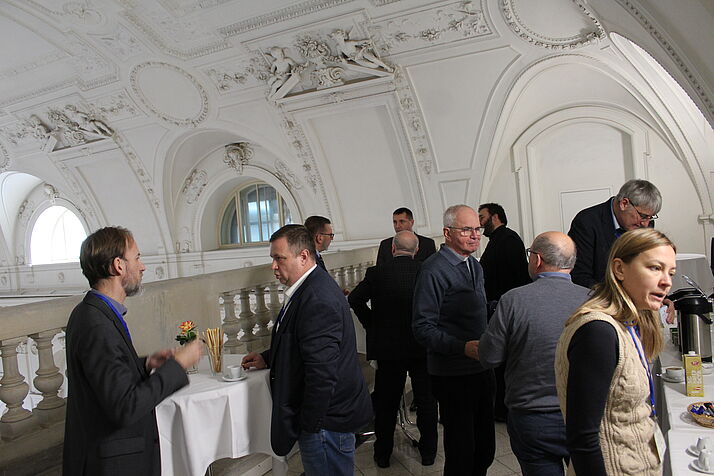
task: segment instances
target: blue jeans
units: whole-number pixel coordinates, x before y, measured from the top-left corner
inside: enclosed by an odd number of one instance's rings
[[[302,462],[306,476],[354,476],[355,433],[345,433],[321,430],[317,433],[301,432],[298,441]]]
[[[560,411],[550,412],[535,412],[521,411],[509,408],[507,425],[512,449],[518,460],[521,467],[523,476],[562,476],[564,472],[564,464],[568,463],[569,457],[566,447],[566,435],[564,421]]]

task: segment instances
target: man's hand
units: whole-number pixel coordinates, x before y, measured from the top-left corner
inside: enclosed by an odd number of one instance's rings
[[[662,300],[662,305],[666,305],[667,307],[667,311],[666,322],[669,324],[674,324],[675,320],[675,312],[674,303],[670,300],[666,298]]]
[[[161,367],[168,359],[174,356],[175,350],[173,349],[164,349],[154,353],[146,359],[146,368],[149,372],[153,369]]]
[[[241,365],[244,369],[248,370],[251,368],[255,368],[256,370],[265,369],[267,366],[261,354],[256,352],[251,352],[242,359]]]
[[[466,341],[464,352],[466,356],[470,358],[475,360],[479,360],[479,356],[478,352],[479,342],[478,340]]]
[[[202,342],[198,339],[194,339],[194,340],[186,344],[175,350],[174,355],[175,360],[186,370],[196,364],[201,358],[203,346]]]

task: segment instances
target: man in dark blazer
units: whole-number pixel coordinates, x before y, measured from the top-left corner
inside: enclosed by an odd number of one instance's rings
[[[590,288],[594,285],[603,281],[609,253],[613,243],[623,233],[641,227],[652,227],[662,204],[661,194],[655,185],[645,180],[630,180],[623,185],[617,195],[600,204],[581,210],[573,220],[568,234],[576,244],[577,252],[577,260],[571,275],[574,283]]]
[[[320,216],[311,216],[306,219],[304,224],[311,236],[314,242],[316,264],[324,270],[327,271],[324,261],[321,255],[321,253],[327,250],[335,236],[331,222],[328,218]]]
[[[374,445],[374,459],[379,467],[389,467],[389,460],[393,449],[394,433],[398,410],[404,388],[407,372],[410,377],[417,409],[417,424],[420,434],[419,449],[423,465],[434,464],[437,447],[437,405],[432,393],[426,366],[426,349],[415,341],[411,327],[412,317],[412,302],[416,280],[421,263],[413,259],[418,247],[418,239],[413,232],[404,230],[397,233],[393,239],[392,252],[394,259],[381,265],[368,268],[364,280],[350,293],[348,301],[366,331],[367,337],[367,360],[377,360],[374,397],[376,441]],[[371,301],[371,308],[366,305]]]
[[[96,231],[83,242],[80,253],[80,265],[92,288],[72,312],[66,330],[68,392],[64,447],[63,474],[69,476],[160,475],[159,439],[154,410],[163,399],[188,383],[185,370],[197,362],[201,354],[201,345],[197,340],[175,351],[166,349],[146,358],[139,358],[131,342],[131,336],[123,316],[127,311],[124,302],[126,297],[136,294],[140,289],[144,268],[137,245],[129,231],[122,228],[107,227]]]
[[[405,207],[397,208],[393,213],[393,225],[395,233],[402,231],[413,231],[414,219],[411,210]],[[427,258],[436,252],[435,243],[433,239],[416,234],[419,241],[419,248],[414,258],[417,262],[422,262]],[[389,237],[381,242],[379,248],[376,263],[377,266],[393,260],[392,251],[392,243],[393,237]]]
[[[349,308],[340,288],[328,273],[315,264],[315,251],[312,237],[306,228],[300,225],[287,225],[272,234],[270,250],[274,274],[281,283],[287,286],[283,307],[275,320],[270,349],[262,353],[250,352],[243,360],[244,368],[270,368],[272,400],[271,445],[277,455],[286,455],[297,440],[306,475],[353,475],[354,469],[355,433],[372,419],[371,402],[357,358],[355,331]]]

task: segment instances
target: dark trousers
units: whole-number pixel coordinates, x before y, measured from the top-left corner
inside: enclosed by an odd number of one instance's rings
[[[477,374],[457,376],[431,376],[433,390],[439,404],[444,432],[444,447],[445,457],[444,476],[485,476],[494,459],[495,453],[494,403],[495,381],[493,372],[488,370]]]
[[[550,412],[532,412],[510,409],[508,415],[508,430],[512,449],[518,460],[521,467],[523,476],[562,476],[564,472],[564,464],[568,464],[568,452],[566,448],[566,433],[564,421],[560,411]]]
[[[375,413],[375,424],[376,440],[374,446],[374,454],[379,459],[388,459],[392,453],[394,441],[394,433],[398,411],[404,388],[407,372],[410,377],[415,401],[417,406],[417,424],[421,437],[419,443],[419,450],[422,457],[431,458],[435,456],[437,451],[437,403],[432,393],[430,381],[426,368],[426,358],[421,359],[387,360],[378,360],[375,378],[375,390],[373,394]]]

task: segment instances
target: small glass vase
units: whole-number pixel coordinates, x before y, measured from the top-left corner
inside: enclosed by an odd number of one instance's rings
[[[217,376],[223,376],[223,350],[221,346],[217,353],[211,352],[209,349],[207,352],[209,360],[209,367],[212,375]]]
[[[199,369],[198,366],[198,362],[187,368],[186,369],[186,374],[194,374],[198,373]],[[180,345],[183,346],[186,342],[187,341],[179,341]]]

